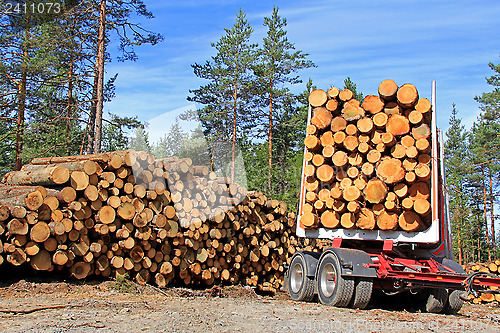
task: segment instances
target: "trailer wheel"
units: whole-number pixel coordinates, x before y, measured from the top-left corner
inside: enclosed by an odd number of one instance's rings
[[[427,312],[432,313],[439,313],[444,309],[445,305],[448,300],[448,291],[445,289],[431,289],[429,296],[428,296],[425,308]]]
[[[336,256],[331,253],[327,253],[321,260],[319,264],[316,276],[318,296],[319,299],[322,304],[340,307],[347,307],[349,304],[353,295],[354,287],[354,279],[351,277],[341,277],[341,271],[340,264]]]
[[[373,280],[370,278],[357,278],[355,281],[354,293],[351,301],[349,307],[356,309],[365,309],[368,304],[371,298],[373,287]]]
[[[314,280],[306,275],[306,264],[304,258],[300,255],[295,256],[290,265],[288,275],[288,291],[292,299],[298,301],[311,301],[314,296]]]
[[[443,310],[442,309],[442,313],[446,314],[450,314],[454,315],[457,314],[462,307],[464,303],[464,300],[460,297],[465,294],[465,292],[461,290],[455,290],[451,291],[450,289],[448,297],[448,300]]]

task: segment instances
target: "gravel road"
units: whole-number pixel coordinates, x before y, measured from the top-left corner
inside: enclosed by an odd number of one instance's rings
[[[272,296],[257,296],[252,289],[243,287],[216,287],[205,290],[193,290],[181,288],[172,288],[160,291],[153,288],[130,285],[127,292],[118,290],[114,282],[91,281],[86,283],[64,282],[28,282],[22,280],[14,283],[4,284],[0,289],[0,332],[9,332],[254,332],[400,332],[491,332],[500,331],[500,308],[481,305],[466,305],[457,316],[450,316],[404,311],[392,311],[373,306],[367,310],[358,310],[334,308],[315,303],[295,302],[290,300],[285,293]]]

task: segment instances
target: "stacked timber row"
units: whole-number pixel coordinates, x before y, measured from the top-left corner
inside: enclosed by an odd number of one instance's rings
[[[5,262],[16,266],[27,265],[42,271],[63,271],[79,279],[94,275],[103,277],[127,274],[141,284],[151,281],[162,287],[172,283],[189,285],[223,283],[243,283],[263,290],[274,291],[283,285],[283,265],[300,246],[294,234],[295,215],[287,212],[286,203],[267,199],[262,193],[247,193],[246,189],[219,177],[206,166],[194,166],[190,159],[169,158],[157,160],[150,154],[128,150],[102,154],[34,159],[20,171],[10,172],[4,177],[0,186],[0,263]],[[312,250],[315,246],[314,242],[306,245]]]
[[[485,263],[470,263],[464,266],[464,268],[467,274],[477,272],[481,272],[488,273],[493,275],[500,276],[500,260],[495,260]],[[495,302],[500,303],[500,294],[495,293],[480,293],[477,298],[473,294],[468,295],[468,301],[474,304],[488,303]],[[487,288],[492,291],[498,291],[498,287],[491,286]]]
[[[431,151],[431,104],[427,98],[420,98],[417,89],[412,84],[405,84],[400,87],[392,80],[385,80],[379,86],[377,95],[367,95],[361,103],[355,99],[352,92],[347,89],[342,90],[332,87],[326,91],[319,89],[312,91],[309,96],[309,102],[313,109],[313,114],[306,130],[305,144],[307,149],[305,156],[307,163],[304,170],[306,191],[301,222],[305,228],[343,228],[348,229],[421,231],[427,229],[430,224],[431,205],[430,201]]]

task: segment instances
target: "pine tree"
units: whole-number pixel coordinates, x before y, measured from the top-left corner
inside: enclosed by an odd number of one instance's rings
[[[225,29],[225,33],[218,42],[210,44],[218,53],[202,65],[196,63],[192,66],[196,76],[208,80],[209,83],[189,92],[194,95],[187,98],[191,101],[205,105],[198,113],[208,140],[211,147],[218,146],[224,143],[229,143],[231,147],[230,168],[230,178],[235,179],[237,144],[242,136],[252,125],[254,116],[249,111],[250,96],[248,92],[253,83],[252,67],[255,61],[255,53],[256,45],[249,42],[253,30],[247,22],[245,13],[241,9],[236,17],[236,22],[231,29]]]
[[[267,27],[267,33],[263,40],[263,44],[258,53],[259,57],[259,61],[257,66],[255,66],[255,72],[258,78],[257,83],[256,101],[257,105],[267,117],[267,126],[262,126],[266,129],[268,146],[268,190],[271,191],[271,183],[273,164],[273,133],[276,119],[285,111],[284,107],[289,101],[291,97],[289,86],[302,82],[296,74],[299,70],[315,66],[313,62],[307,59],[308,54],[301,51],[296,51],[294,44],[288,41],[287,34],[285,28],[287,24],[286,19],[279,16],[279,11],[278,7],[274,7],[271,16],[264,18],[264,26]]]
[[[120,117],[114,114],[109,114],[109,121],[106,122],[103,128],[102,147],[102,151],[106,152],[123,150],[129,148],[129,138],[126,133],[125,129],[139,131],[146,125],[137,120],[137,117]]]
[[[147,153],[151,153],[151,146],[149,142],[149,135],[145,129],[147,126],[147,124],[138,127],[134,129],[133,135],[130,139],[129,143],[129,147],[137,151],[146,151]]]
[[[475,100],[481,104],[480,107],[482,111],[480,118],[474,127],[474,139],[472,145],[476,157],[477,163],[481,163],[484,188],[484,210],[485,226],[487,229],[487,211],[489,211],[489,221],[491,233],[491,243],[493,251],[496,255],[496,241],[495,218],[494,210],[496,203],[496,198],[498,190],[498,184],[500,180],[500,119],[500,66],[489,62],[489,67],[493,70],[494,74],[486,79],[487,83],[493,87],[493,91],[484,93],[480,96],[476,96]]]
[[[188,138],[188,134],[183,130],[182,126],[180,126],[179,119],[176,118],[174,124],[170,127],[169,132],[162,137],[153,147],[153,153],[156,158],[161,158],[181,155],[182,148],[185,144],[185,142]]]
[[[46,66],[48,59],[36,56],[47,37],[45,27],[38,16],[25,13],[21,13],[5,14],[0,17],[0,48],[1,52],[0,63],[0,84],[2,93],[0,97],[1,120],[11,123],[5,125],[7,131],[15,132],[14,147],[14,164],[9,167],[18,171],[23,163],[23,152],[25,145],[25,133],[27,120],[36,108],[40,106],[39,96],[46,82],[51,76],[50,66]],[[1,0],[0,6],[5,9],[7,1]]]
[[[449,123],[451,125],[446,133],[447,139],[445,145],[446,174],[447,190],[449,198],[454,247],[458,256],[458,261],[460,264],[464,263],[465,250],[470,249],[473,240],[472,235],[476,229],[470,224],[470,211],[468,207],[468,198],[467,177],[468,171],[467,164],[467,134],[464,127],[461,123],[461,120],[457,117],[458,112],[454,103]]]
[[[491,120],[499,121],[500,113],[500,64],[496,65],[490,62],[489,65],[490,69],[494,71],[495,74],[485,79],[488,84],[493,86],[493,91],[484,93],[480,96],[476,96],[475,99],[477,101],[481,104],[481,108],[485,117]]]
[[[98,1],[89,1],[96,13],[96,20],[98,24],[95,43],[95,65],[94,70],[95,74],[93,86],[93,99],[90,124],[94,127],[94,153],[99,153],[101,149],[102,117],[103,109],[103,105],[105,98],[105,84],[104,80],[105,72],[105,62],[109,60],[106,53],[107,46],[112,31],[119,42],[120,56],[117,58],[121,61],[130,60],[135,61],[137,57],[133,47],[144,44],[150,44],[155,45],[163,39],[161,35],[144,29],[140,24],[131,21],[132,14],[149,19],[154,17],[142,0],[122,0],[118,1],[114,0],[100,0]]]

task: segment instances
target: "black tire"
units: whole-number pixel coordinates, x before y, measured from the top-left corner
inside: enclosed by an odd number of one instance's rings
[[[317,269],[316,278],[318,297],[322,304],[340,307],[347,307],[349,304],[353,295],[354,287],[354,279],[351,277],[342,277],[339,261],[335,255],[330,252],[322,257]]]
[[[306,264],[304,258],[300,255],[296,255],[291,262],[289,267],[288,272],[287,286],[289,294],[292,300],[299,301],[311,301],[314,297],[314,278],[306,276]]]
[[[449,292],[448,299],[447,303],[442,311],[442,313],[447,314],[454,315],[458,313],[464,304],[464,300],[460,297],[465,295],[465,291],[459,290],[455,290],[451,291],[451,289]]]
[[[444,308],[448,299],[448,291],[445,289],[431,289],[429,296],[428,296],[425,308],[426,312],[433,313],[440,313]]]
[[[370,278],[356,278],[354,290],[354,294],[350,303],[349,306],[354,309],[365,309],[368,304],[371,298],[373,289],[373,280]]]

